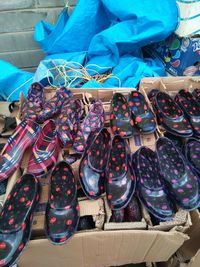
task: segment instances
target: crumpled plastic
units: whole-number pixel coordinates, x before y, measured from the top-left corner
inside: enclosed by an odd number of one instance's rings
[[[68,62],[77,62],[86,67],[91,64],[100,74],[112,70],[113,76],[101,83],[94,81],[89,81],[83,84],[84,88],[97,87],[136,87],[142,77],[153,76],[165,76],[164,66],[157,60],[148,59],[143,57],[142,48],[149,44],[163,40],[171,34],[175,30],[178,23],[178,12],[175,0],[145,0],[141,1],[135,0],[79,0],[78,4],[70,17],[67,14],[67,9],[63,10],[60,15],[57,24],[53,25],[44,21],[39,22],[36,26],[35,31],[35,39],[39,44],[47,56],[41,63],[34,77],[34,81],[41,81],[46,85],[49,81],[56,85],[55,73],[50,71],[48,66],[54,61],[59,65],[59,60],[65,60]],[[28,83],[22,89],[26,94]],[[76,87],[77,83],[72,83],[70,87]],[[26,80],[20,75],[17,80],[21,79]],[[1,63],[0,70],[4,67]],[[23,73],[25,77],[28,73]]]

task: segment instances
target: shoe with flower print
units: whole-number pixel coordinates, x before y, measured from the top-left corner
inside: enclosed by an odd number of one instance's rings
[[[39,200],[39,183],[33,175],[29,174],[25,174],[20,178],[18,179],[11,192],[8,196],[0,215],[0,266],[5,267],[13,266],[16,262],[22,253],[30,239],[31,233],[32,223],[33,217],[33,213]]]
[[[100,129],[104,127],[105,117],[105,115],[102,102],[100,101],[96,101],[91,105],[88,113],[82,123],[79,123],[78,126],[76,137],[73,146],[77,153],[83,153],[84,151],[86,142],[88,137],[91,132],[97,129]]]
[[[42,123],[49,119],[53,118],[54,116],[59,114],[60,113],[62,109],[62,105],[72,97],[72,95],[71,91],[64,87],[61,87],[61,88],[57,90],[55,94],[51,99],[44,103],[42,111],[38,114],[37,118],[40,123]]]
[[[38,83],[33,83],[30,88],[22,108],[22,119],[26,119],[28,118],[33,120],[37,120],[37,117],[38,115],[42,110],[44,103],[44,88],[42,84]]]
[[[79,206],[77,198],[77,187],[73,171],[70,165],[64,161],[60,161],[55,167],[52,173],[50,183],[50,191],[49,198],[46,209],[45,220],[45,224],[46,234],[50,241],[54,244],[63,244],[67,242],[73,236],[77,229],[79,220]]]
[[[77,133],[78,124],[80,120],[80,118],[82,114],[82,105],[80,100],[71,98],[71,99],[63,104],[61,113],[59,115],[56,121],[57,131],[61,146],[64,147],[72,146]]]

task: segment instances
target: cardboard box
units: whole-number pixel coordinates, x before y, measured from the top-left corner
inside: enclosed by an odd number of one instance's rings
[[[147,52],[149,54],[160,59],[164,65],[167,72],[174,76],[194,76],[200,75],[200,36],[188,37],[182,38],[174,34],[173,34],[165,40],[147,47],[145,49]]]
[[[67,266],[74,267],[100,267],[117,266],[130,263],[155,262],[167,261],[188,238],[188,236],[182,232],[183,228],[177,229],[174,224],[170,231],[154,230],[144,230],[139,229],[135,230],[132,228],[117,231],[109,230],[105,231],[101,230],[77,232],[67,245],[58,246],[52,245],[44,236],[44,235],[37,226],[43,223],[35,218],[36,223],[34,224],[35,234],[20,258],[19,263],[19,267],[25,267],[29,266],[34,267],[53,267],[58,266],[63,267]],[[102,100],[106,113],[107,123],[109,123],[109,117],[110,101],[114,92],[122,92],[127,95],[132,89],[123,89],[91,89],[87,90],[77,89],[72,90],[76,97],[81,97],[82,101],[87,102],[87,98],[94,98]],[[147,145],[153,149],[158,133],[154,135],[147,135],[143,136],[135,135],[130,141],[133,151],[137,149],[142,145]],[[95,216],[99,215],[104,216],[104,214],[99,214],[99,206],[93,201],[83,199],[86,201],[84,207],[84,214],[92,213]],[[16,181],[16,175],[9,180],[8,192]],[[49,88],[45,91],[47,100],[55,91]],[[24,159],[21,167],[25,168],[28,160]],[[188,221],[185,221],[185,225],[188,225]],[[17,176],[21,175],[18,172]],[[85,106],[87,110],[87,103]],[[23,103],[23,98],[21,104]],[[47,190],[47,188],[42,191]]]

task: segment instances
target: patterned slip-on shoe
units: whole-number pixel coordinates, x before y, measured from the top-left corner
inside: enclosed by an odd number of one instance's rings
[[[196,101],[194,96],[188,91],[184,90],[180,90],[178,94],[176,95],[175,100],[179,106],[180,106],[184,113],[186,118],[187,118],[191,125],[193,129],[194,135],[197,135],[195,136],[200,137],[200,104]]]
[[[104,127],[105,117],[105,115],[102,103],[101,101],[96,101],[96,102],[92,104],[90,108],[88,113],[83,122],[78,125],[77,133],[75,139],[73,147],[77,153],[82,153],[84,152],[85,144],[90,133],[96,129],[99,129]]]
[[[114,222],[119,223],[124,222],[125,218],[125,209],[122,209],[118,210],[112,210],[112,215],[110,219],[110,222]]]
[[[29,160],[28,165],[27,172],[31,173],[35,175],[35,177],[39,178],[44,176],[53,168],[56,163],[58,157],[60,146],[59,148],[59,143],[56,130],[56,126],[54,120],[50,120],[45,123],[45,124],[42,129],[41,133],[39,135],[37,140],[32,149],[32,153]]]
[[[30,239],[31,233],[33,213],[39,200],[39,182],[35,179],[33,175],[29,174],[25,174],[19,179],[17,181],[7,199],[1,212],[0,217],[0,266],[6,267],[13,266],[19,258]]]
[[[27,98],[26,98],[22,108],[22,119],[31,118],[29,119],[35,120],[37,119],[37,115],[41,112],[44,104],[44,88],[42,84],[38,83],[33,83],[30,88],[28,92]]]
[[[77,130],[78,125],[80,118],[82,109],[81,100],[71,98],[70,101],[65,102],[62,107],[62,110],[56,121],[57,129],[58,136],[62,147],[65,147],[72,146],[74,141]]]
[[[200,202],[200,186],[198,178],[193,172],[191,167],[182,154],[174,145],[170,140],[164,137],[162,137],[157,140],[156,145],[156,149],[158,158],[158,162],[163,175],[163,178],[168,188],[168,191],[174,199],[176,201],[177,205],[184,209],[189,210],[194,210],[199,206]]]
[[[111,146],[111,150],[106,170],[106,180],[105,184],[106,194],[107,200],[109,205],[112,210],[118,210],[126,207],[130,201],[135,190],[136,184],[136,180],[134,172],[131,165],[131,160],[130,149],[125,139],[118,135],[113,138]]]
[[[152,103],[157,116],[157,118],[158,124],[162,125],[167,131],[175,135],[183,137],[188,137],[192,136],[193,132],[192,128],[190,124],[186,118],[185,119],[184,114],[180,107],[177,104],[169,95],[164,92],[159,91],[159,93],[158,91],[153,99],[152,97]]]
[[[79,167],[79,177],[82,188],[87,197],[91,199],[95,199],[99,198],[104,191],[105,174],[105,170],[109,154],[110,148],[110,140],[111,138],[109,133],[106,128],[101,129],[97,129],[95,132],[91,132],[87,140],[85,151],[82,157]]]
[[[72,169],[65,161],[62,161],[57,164],[52,173],[50,182],[50,186],[49,199],[47,204],[45,218],[46,218],[45,223],[46,234],[48,238],[53,244],[60,245],[66,243],[73,236],[77,229],[79,220],[79,207],[77,197],[77,187]]]
[[[130,111],[128,103],[125,96],[124,96],[120,93],[115,93],[112,98],[110,116],[110,124],[113,134],[118,134],[122,137],[125,138],[129,138],[133,135],[134,127],[133,128],[134,124],[132,117],[131,111]]]
[[[0,181],[2,181],[10,177],[19,166],[23,157],[24,153],[28,147],[29,147],[34,144],[34,143],[38,136],[40,131],[41,130],[39,125],[33,121],[28,119],[27,120],[23,120],[16,128],[15,132],[8,140],[5,146],[4,147],[2,155],[0,157]]]
[[[125,209],[125,221],[128,222],[140,222],[142,219],[141,209],[139,203],[139,202],[136,196],[133,196],[127,207]]]
[[[192,93],[195,98],[195,99],[199,104],[200,102],[200,89],[194,89],[193,93]]]
[[[140,200],[148,211],[156,217],[163,220],[168,220],[172,219],[175,213],[175,209],[173,204],[170,198],[167,193],[167,189],[163,182],[162,176],[159,168],[157,156],[155,152],[150,149],[146,147],[142,147],[132,156],[132,161],[135,171],[137,177],[138,187],[138,193]]]
[[[53,97],[45,103],[44,103],[42,111],[38,114],[37,119],[41,123],[51,118],[60,113],[62,109],[62,105],[67,101],[73,96],[71,92],[71,91],[64,87],[60,87],[62,88],[58,89]]]
[[[192,168],[197,174],[200,180],[200,141],[194,138],[191,138],[187,140],[184,147],[184,153],[187,160],[190,164]]]
[[[132,113],[134,124],[139,130],[140,132],[144,134],[148,134],[153,133],[156,129],[156,119],[152,111],[148,105],[146,101],[144,96],[139,92],[135,91],[132,91],[129,96],[128,104],[132,112]]]

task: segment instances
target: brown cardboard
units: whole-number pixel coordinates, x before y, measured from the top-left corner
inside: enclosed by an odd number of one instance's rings
[[[169,232],[136,230],[121,230],[117,231],[102,231],[82,233],[78,233],[72,238],[68,244],[61,246],[53,246],[47,239],[31,240],[19,261],[19,267],[25,267],[29,266],[34,267],[56,267],[54,266],[64,267],[68,266],[73,267],[90,267],[117,266],[130,263],[134,263],[160,261],[166,261],[185,240],[187,240],[187,236],[181,233],[175,232]]]

